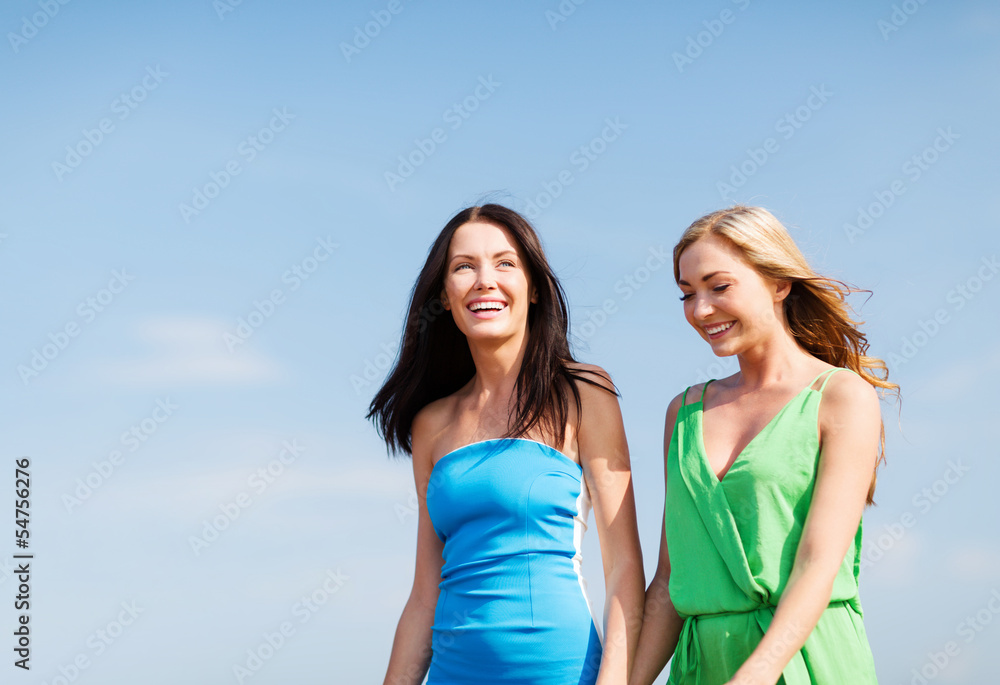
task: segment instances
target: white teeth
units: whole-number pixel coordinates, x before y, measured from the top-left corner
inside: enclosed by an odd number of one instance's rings
[[[475,302],[470,305],[470,309],[473,311],[487,310],[488,309],[499,310],[503,309],[505,305],[501,302],[489,301],[484,302]]]
[[[736,322],[729,322],[729,323],[721,325],[705,328],[706,332],[711,335],[727,330]]]

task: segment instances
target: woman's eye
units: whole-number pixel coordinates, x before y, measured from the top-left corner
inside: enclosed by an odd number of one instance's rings
[[[512,267],[516,266],[515,265],[512,261],[508,260],[504,260],[500,262],[500,265]]]
[[[725,285],[720,285],[713,288],[714,293],[715,292],[721,292],[725,290],[729,287],[729,284],[723,284]]]
[[[471,268],[471,265],[466,263],[462,263],[462,264],[457,265],[454,270],[456,271],[461,270],[464,268]]]
[[[679,297],[680,301],[684,301],[692,297],[694,295],[692,294],[684,294],[680,298]]]

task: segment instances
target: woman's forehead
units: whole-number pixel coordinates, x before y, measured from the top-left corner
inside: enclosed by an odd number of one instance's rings
[[[455,254],[458,249],[481,248],[498,250],[503,249],[511,249],[519,253],[519,246],[509,230],[491,223],[477,221],[464,224],[457,228],[452,237],[449,248],[449,254]]]

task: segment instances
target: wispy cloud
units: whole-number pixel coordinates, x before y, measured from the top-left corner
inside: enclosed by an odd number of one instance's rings
[[[273,383],[285,379],[285,373],[278,363],[251,349],[244,349],[233,355],[226,348],[222,338],[227,330],[225,321],[204,317],[162,315],[143,318],[132,327],[132,336],[147,352],[138,358],[109,359],[96,363],[91,373],[101,382],[121,385],[165,387],[220,385],[249,385]]]

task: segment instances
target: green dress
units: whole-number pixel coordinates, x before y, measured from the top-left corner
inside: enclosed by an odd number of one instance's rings
[[[834,370],[827,370],[789,401],[738,456],[721,482],[710,467],[704,448],[702,423],[704,390],[700,400],[688,404],[685,390],[684,404],[679,410],[668,452],[665,530],[671,565],[669,595],[683,625],[670,668],[669,685],[720,685],[728,681],[756,647],[767,630],[790,575],[813,492],[819,459],[818,414],[821,394]],[[863,624],[857,584],[862,536],[861,526],[835,577],[831,600],[801,650],[791,659],[778,682],[788,685],[865,685],[877,682],[872,656]],[[827,377],[817,391],[812,386],[826,373]]]

